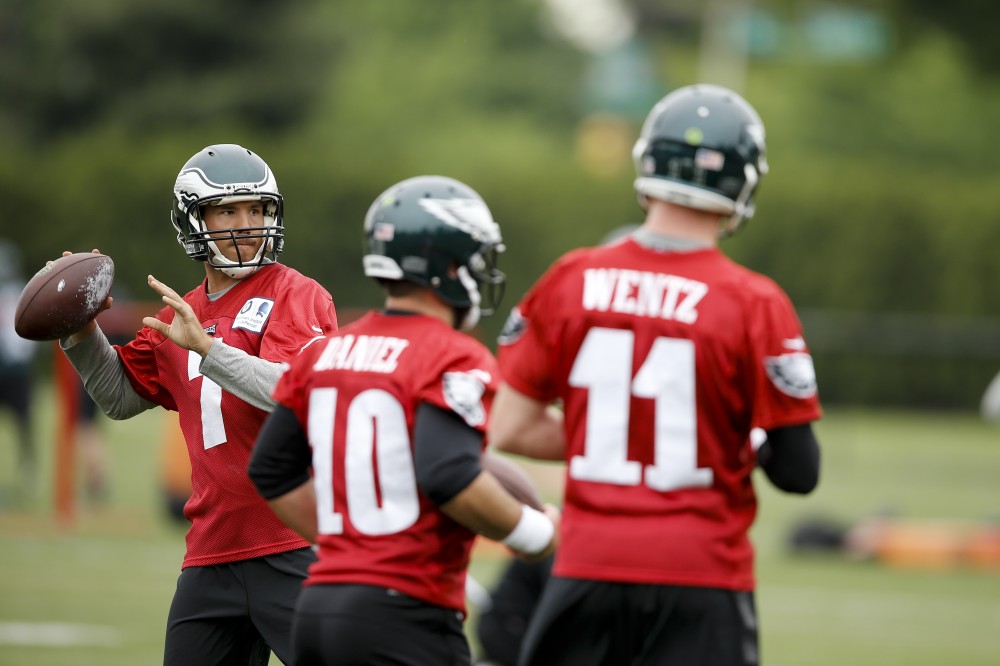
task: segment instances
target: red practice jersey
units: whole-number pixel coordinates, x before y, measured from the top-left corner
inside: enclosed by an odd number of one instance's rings
[[[562,400],[567,437],[565,502],[554,572],[560,576],[611,581],[699,586],[744,590],[753,589],[753,551],[747,534],[757,511],[751,476],[756,460],[748,440],[752,426],[768,429],[807,423],[820,417],[814,371],[797,316],[787,296],[773,281],[734,263],[716,249],[687,252],[659,252],[628,239],[612,246],[571,251],[547,272],[512,313],[500,338],[500,364],[504,378],[515,390],[541,401]]]
[[[183,511],[192,524],[188,532],[184,567],[237,561],[295,549],[310,545],[285,526],[257,493],[246,472],[251,450],[267,413],[234,396],[199,372],[201,358],[197,353],[183,349],[149,327],[144,327],[133,341],[117,349],[132,387],[145,399],[177,412],[191,461],[193,492]],[[214,301],[208,300],[204,283],[185,296],[207,332],[228,345],[272,362],[289,362],[309,341],[337,330],[336,313],[330,294],[313,280],[282,264],[263,267]],[[155,317],[169,323],[174,318],[173,308],[165,307]]]
[[[475,533],[447,517],[418,488],[415,475],[413,445],[415,413],[422,402],[453,412],[475,429],[485,433],[487,415],[499,377],[494,358],[483,344],[434,318],[421,315],[389,315],[372,312],[305,351],[278,383],[274,398],[296,414],[311,444],[318,517],[318,557],[305,584],[366,584],[394,589],[432,604],[464,611],[465,577]]]

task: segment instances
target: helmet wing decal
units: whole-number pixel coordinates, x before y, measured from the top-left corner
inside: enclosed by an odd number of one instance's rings
[[[501,239],[498,225],[494,221],[488,208],[482,201],[466,198],[451,198],[447,199],[423,198],[418,200],[418,204],[427,212],[443,222],[468,234],[480,242],[492,244],[499,243]]]

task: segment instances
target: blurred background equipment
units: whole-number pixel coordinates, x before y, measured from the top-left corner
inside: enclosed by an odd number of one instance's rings
[[[6,472],[0,479],[0,507],[4,504],[5,494],[18,494],[22,500],[34,494],[36,481],[36,441],[32,410],[35,387],[33,361],[38,345],[22,338],[15,332],[14,317],[19,297],[25,284],[22,272],[21,250],[10,240],[0,238],[0,408],[10,412],[17,451],[17,463],[15,468]]]
[[[82,461],[83,488],[85,500],[92,505],[99,506],[108,503],[111,490],[107,447],[101,421],[105,418],[100,409],[85,390],[82,380],[78,380],[77,385],[79,390],[77,404],[78,413],[76,425],[76,442]]]
[[[186,443],[175,412],[168,412],[163,416],[164,422],[160,458],[160,483],[165,514],[170,520],[186,526],[188,522],[183,512],[184,506],[192,493],[191,466]]]
[[[826,517],[813,517],[801,520],[793,526],[788,538],[788,546],[793,553],[804,555],[835,554],[850,560],[878,563],[890,567],[926,571],[937,571],[973,569],[996,572],[1000,571],[1000,523],[996,520],[978,521],[908,518],[882,511],[847,524]]]

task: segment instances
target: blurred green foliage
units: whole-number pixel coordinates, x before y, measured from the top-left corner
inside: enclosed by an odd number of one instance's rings
[[[6,212],[5,234],[22,248],[29,268],[61,253],[99,248],[117,261],[117,284],[138,298],[149,298],[143,279],[148,272],[183,291],[201,278],[202,268],[184,258],[168,221],[167,206],[175,173],[190,155],[209,143],[238,142],[254,149],[271,164],[286,199],[287,245],[283,260],[327,284],[340,308],[377,306],[381,294],[360,272],[361,222],[371,200],[392,182],[423,172],[460,178],[482,192],[505,233],[509,308],[556,256],[574,246],[597,243],[612,228],[642,220],[631,190],[630,145],[638,129],[636,117],[610,119],[596,135],[584,84],[593,85],[594,58],[563,41],[547,22],[542,0],[484,3],[390,0],[376,2],[127,0],[9,0],[0,6],[0,194]],[[989,48],[959,42],[953,23],[931,26],[926,1],[890,0],[857,4],[883,9],[897,39],[886,56],[877,60],[821,62],[800,50],[750,60],[744,92],[768,125],[770,172],[758,197],[758,217],[724,248],[738,260],[775,278],[803,310],[983,317],[1000,314],[1000,263],[992,257],[1000,239],[992,188],[1000,173],[990,135],[1000,108],[1000,89],[980,68]],[[816,351],[825,400],[970,407],[996,368],[976,349],[975,362],[916,358],[847,363],[841,354]],[[632,2],[640,18],[639,41],[663,90],[696,80],[699,2],[680,2],[667,13],[659,3]],[[776,1],[757,3],[789,17],[806,5]],[[490,342],[502,323],[502,315],[484,323],[483,336]],[[945,362],[948,368],[928,374],[927,367]]]

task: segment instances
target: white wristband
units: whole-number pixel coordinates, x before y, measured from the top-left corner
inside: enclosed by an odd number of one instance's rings
[[[514,550],[528,555],[540,553],[548,547],[554,535],[554,523],[544,514],[526,505],[522,505],[522,514],[518,523],[508,536],[503,539],[502,543]]]

